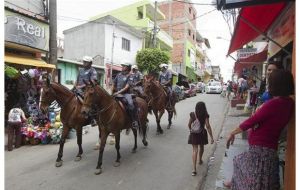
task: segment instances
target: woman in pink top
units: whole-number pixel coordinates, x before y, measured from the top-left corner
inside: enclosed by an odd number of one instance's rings
[[[279,169],[277,151],[279,137],[281,132],[288,123],[294,111],[294,100],[288,96],[294,93],[294,87],[293,76],[289,71],[283,70],[274,70],[270,75],[268,80],[269,84],[268,89],[273,98],[264,104],[249,118],[239,125],[240,126],[231,132],[227,142],[227,148],[234,143],[235,135],[251,128],[248,141],[249,143],[249,151],[243,153],[235,157],[233,161],[234,169],[233,176],[231,182],[224,183],[225,186],[230,187],[234,190],[270,190],[268,189],[279,190],[280,187],[279,182]]]

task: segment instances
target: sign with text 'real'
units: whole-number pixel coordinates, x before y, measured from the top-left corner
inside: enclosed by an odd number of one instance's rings
[[[241,49],[237,50],[237,57],[238,61],[240,59],[244,59],[253,55],[257,53],[257,48],[243,48],[245,49]]]
[[[27,46],[45,51],[49,51],[49,25],[47,24],[16,13],[6,10],[5,11],[4,25],[5,27],[5,41]]]

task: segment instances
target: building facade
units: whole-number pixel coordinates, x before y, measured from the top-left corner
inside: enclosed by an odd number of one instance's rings
[[[88,55],[93,57],[94,61],[94,67],[102,67],[106,69],[102,73],[105,78],[105,83],[106,85],[110,84],[110,68],[113,68],[112,74],[114,75],[121,70],[120,64],[125,62],[127,63],[136,64],[135,58],[138,50],[142,49],[143,43],[142,34],[137,30],[112,16],[109,15],[98,19],[75,27],[64,31],[65,38],[64,45],[64,59],[66,59],[81,62],[83,56]]]

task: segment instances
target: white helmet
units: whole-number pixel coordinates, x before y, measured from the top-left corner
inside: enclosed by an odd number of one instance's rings
[[[137,65],[133,65],[132,68],[133,69],[138,69]]]
[[[161,63],[159,67],[161,68],[165,67],[163,68],[168,68],[168,65],[164,63],[162,65]]]
[[[84,56],[83,59],[83,61],[88,62],[92,62],[93,60],[93,58],[89,56]]]

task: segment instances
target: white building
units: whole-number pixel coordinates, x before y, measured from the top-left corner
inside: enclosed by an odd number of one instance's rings
[[[143,42],[143,38],[142,33],[138,30],[113,17],[109,15],[98,19],[75,27],[64,31],[65,38],[64,43],[64,58],[77,61],[81,61],[84,55],[88,55],[94,57],[94,64],[96,65],[105,66],[106,70],[105,72],[106,76],[106,84],[108,84],[109,74],[110,74],[109,70],[111,65],[111,60],[113,60],[113,75],[115,75],[116,71],[121,71],[120,64],[126,62],[133,64],[137,64],[135,63],[137,51],[142,49]],[[114,39],[113,36],[113,30],[114,32]]]

